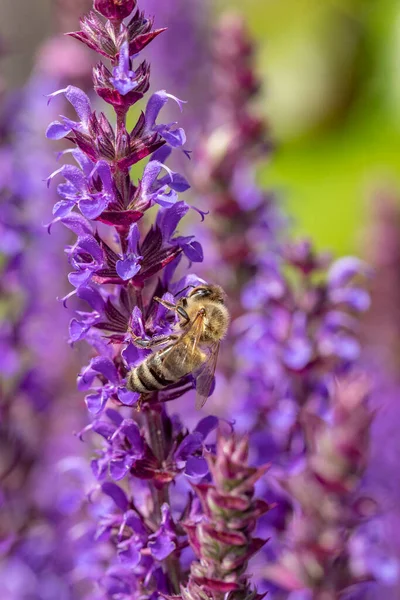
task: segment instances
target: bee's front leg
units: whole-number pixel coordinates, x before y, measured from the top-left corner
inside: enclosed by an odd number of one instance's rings
[[[152,298],[166,308],[173,311],[177,312],[185,321],[184,325],[186,325],[190,322],[190,318],[185,309],[180,305],[176,305],[170,302],[164,300],[158,297],[156,297]]]
[[[156,336],[149,340],[145,340],[132,334],[132,340],[135,345],[141,348],[149,349],[156,346],[165,344],[176,340],[180,337],[176,334],[173,334],[161,336]]]
[[[159,303],[166,308],[170,310],[175,311],[177,310],[177,308],[176,304],[174,304],[168,301],[161,298],[155,296],[153,299],[154,300]]]

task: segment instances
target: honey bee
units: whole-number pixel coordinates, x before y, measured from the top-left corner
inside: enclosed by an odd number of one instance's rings
[[[153,298],[167,308],[176,312],[179,318],[178,331],[166,336],[159,336],[148,341],[135,338],[134,343],[143,348],[149,348],[159,345],[167,344],[167,346],[150,355],[130,371],[127,378],[127,386],[129,390],[145,395],[165,388],[180,381],[184,377],[192,373],[196,381],[196,408],[200,409],[206,402],[213,382],[220,342],[227,332],[229,321],[229,312],[225,305],[225,294],[220,286],[204,284],[196,287],[185,297],[180,298],[176,305],[159,298]]]

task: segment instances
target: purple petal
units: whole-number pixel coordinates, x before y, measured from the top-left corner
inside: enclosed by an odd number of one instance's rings
[[[185,132],[183,128],[178,128],[171,130],[167,127],[158,126],[156,129],[158,132],[172,148],[178,148],[184,145],[186,141],[186,136]]]
[[[185,202],[181,201],[175,203],[172,207],[168,208],[160,208],[157,215],[156,222],[162,233],[165,240],[170,240],[178,225],[181,219],[187,214],[189,207]]]
[[[83,172],[77,167],[73,165],[66,164],[59,169],[52,173],[48,179],[50,182],[56,175],[60,174],[70,183],[75,187],[77,191],[81,192],[86,190],[86,181]]]
[[[119,548],[118,556],[121,562],[128,565],[130,569],[135,569],[139,564],[141,560],[141,554],[140,549],[136,548],[135,543],[130,543],[129,539],[125,544],[126,547],[122,546],[120,550]]]
[[[138,259],[143,257],[137,257],[133,256],[117,261],[116,266],[116,270],[119,277],[125,281],[133,278],[140,270],[140,264]]]
[[[173,173],[173,178],[171,184],[170,182],[170,187],[176,191],[179,192],[183,192],[189,189],[190,185],[184,176],[183,176],[178,173]]]
[[[218,427],[219,421],[217,417],[211,415],[202,419],[197,425],[194,432],[198,432],[202,435],[204,439],[214,430]]]
[[[83,215],[89,219],[95,219],[102,214],[107,207],[111,200],[107,195],[97,194],[90,198],[79,200],[79,207]]]
[[[130,443],[129,453],[132,457],[137,459],[142,458],[144,450],[144,445],[140,430],[136,422],[131,419],[125,419],[121,425],[120,432],[127,438]]]
[[[152,160],[164,163],[172,153],[172,149],[171,147],[167,145],[163,145],[157,150],[152,154],[151,159]]]
[[[175,459],[178,461],[185,461],[192,454],[197,451],[202,449],[203,443],[203,435],[198,431],[193,432],[193,433],[186,436],[179,446],[175,454]]]
[[[84,234],[93,235],[93,229],[90,223],[82,216],[76,213],[62,219],[62,223],[79,237],[83,236]]]
[[[87,125],[88,122],[91,115],[91,110],[90,101],[87,95],[83,91],[78,88],[74,86],[68,86],[68,87],[57,91],[49,95],[49,101],[53,98],[61,94],[64,94],[66,98],[71,104],[74,108],[78,116],[83,124]]]
[[[202,262],[204,257],[202,247],[199,242],[193,241],[184,245],[182,249],[184,253],[190,261],[195,262]]]
[[[104,257],[103,250],[99,244],[96,240],[92,235],[86,235],[82,237],[79,237],[77,241],[77,248],[79,248],[90,255],[99,266],[103,265]]]
[[[161,533],[155,536],[151,541],[149,538],[148,546],[153,557],[157,560],[162,561],[166,558],[175,550],[176,546],[175,542],[166,534]]]
[[[103,492],[110,497],[111,497],[119,509],[120,508],[124,513],[127,509],[129,504],[128,499],[125,493],[119,486],[114,483],[110,482],[104,482],[101,487]]]
[[[110,475],[113,480],[119,481],[125,477],[130,468],[130,466],[125,459],[114,459],[110,461],[109,468]]]
[[[131,224],[127,238],[128,244],[128,248],[130,253],[138,255],[138,246],[140,239],[140,234],[139,229],[136,223],[132,225]]]
[[[190,456],[186,464],[185,473],[188,477],[192,478],[201,478],[205,476],[209,471],[208,467],[207,462],[204,458],[200,457],[196,457]]]
[[[170,207],[176,202],[178,197],[176,192],[173,190],[168,191],[170,192],[159,193],[154,197],[154,201],[158,204],[163,207]]]
[[[348,256],[337,260],[333,263],[328,272],[328,282],[331,287],[339,287],[348,284],[356,275],[367,275],[371,272],[369,266],[363,261],[355,257]]]
[[[139,393],[129,391],[124,388],[119,388],[118,393],[118,397],[122,404],[123,404],[127,406],[132,406],[137,403],[140,397]]]
[[[171,510],[169,505],[168,505],[165,501],[161,507],[161,513],[162,517],[161,522],[162,524],[165,528],[171,535],[175,535],[174,523],[171,514]]]
[[[287,346],[283,353],[283,358],[286,365],[290,368],[296,370],[301,370],[308,364],[312,357],[312,347],[309,341],[301,337],[293,338],[289,341]]]
[[[109,423],[106,421],[101,421],[95,420],[93,423],[93,431],[102,436],[104,439],[109,440],[115,432],[116,429],[114,424],[113,423]]]
[[[84,173],[87,178],[89,178],[93,170],[94,165],[93,161],[88,158],[86,154],[85,154],[78,148],[74,148],[64,152],[70,152]]]
[[[89,282],[92,276],[92,270],[86,269],[84,270],[70,273],[68,276],[68,280],[71,284],[73,287],[78,288],[84,286]]]
[[[170,509],[168,505],[164,503],[161,508],[162,516],[161,526],[157,533],[150,536],[149,539],[148,546],[150,549],[152,556],[158,560],[164,560],[175,549],[176,545],[172,538],[175,538],[174,524],[170,513]]]
[[[92,370],[102,374],[105,377],[112,383],[117,384],[119,380],[117,370],[112,360],[106,357],[98,356],[91,360],[90,365]]]
[[[131,327],[133,331],[134,334],[140,337],[144,337],[145,333],[143,321],[143,318],[141,310],[136,306],[135,306],[132,312],[131,319]]]
[[[91,307],[93,309],[100,313],[103,312],[105,305],[104,301],[97,289],[91,287],[91,286],[87,286],[82,288],[78,291],[78,297],[82,299],[88,303]]]
[[[201,279],[196,275],[191,274],[183,277],[177,282],[171,284],[170,289],[171,293],[175,296],[179,295],[184,289],[186,295],[188,292],[188,287],[194,287],[205,284],[205,280]]]
[[[109,408],[105,411],[105,415],[117,426],[121,425],[123,421],[123,417],[115,410],[111,408]]]
[[[66,125],[61,123],[58,121],[53,121],[48,127],[45,134],[48,139],[55,140],[59,140],[67,136],[71,132],[71,128]]]
[[[131,510],[126,513],[126,525],[134,531],[135,537],[140,537],[142,542],[147,543],[147,531],[141,519],[137,515],[136,513]]]
[[[126,40],[120,48],[118,65],[113,70],[113,76],[110,80],[114,86],[114,87],[121,95],[125,95],[137,87],[138,83],[135,79],[136,75],[134,71],[130,70],[129,44]]]
[[[72,200],[73,201],[60,200],[54,205],[53,210],[53,215],[57,218],[53,221],[61,219],[62,220],[70,215],[71,212],[76,205],[76,201]]]
[[[185,102],[172,95],[167,93],[164,89],[153,94],[150,98],[147,104],[145,114],[145,118],[147,127],[151,129],[153,128],[155,124],[160,111],[163,107],[168,101],[170,99],[174,100],[178,105],[181,111]]]
[[[164,321],[165,318],[170,309],[165,307],[161,304],[158,304],[157,308],[157,312],[155,322],[159,323],[163,321]],[[175,303],[175,299],[173,295],[168,292],[166,292],[166,293],[162,295],[162,299],[174,305]]]
[[[141,350],[136,346],[132,343],[129,343],[122,353],[123,358],[129,367],[135,366],[139,361],[143,360],[143,354]]]
[[[84,337],[87,332],[88,329],[86,325],[76,319],[72,319],[69,325],[69,338],[71,342],[75,342],[79,341]]]
[[[89,412],[93,414],[97,414],[101,412],[105,405],[108,399],[106,395],[103,395],[101,391],[95,393],[87,395],[85,398],[85,402]]]
[[[364,312],[369,308],[370,304],[370,297],[367,291],[361,288],[351,287],[353,288],[340,288],[331,290],[330,294],[330,298],[334,304],[344,304],[348,306],[352,309],[358,312]]]
[[[92,171],[92,177],[97,174],[98,174],[102,182],[104,190],[112,199],[114,197],[113,176],[112,177],[111,169],[108,163],[102,160],[97,163],[95,167]]]
[[[151,194],[151,189],[155,183],[161,171],[164,169],[167,171],[170,181],[172,181],[173,176],[171,170],[162,163],[155,160],[151,160],[146,166],[144,170],[141,185],[142,191],[146,197],[150,192]]]

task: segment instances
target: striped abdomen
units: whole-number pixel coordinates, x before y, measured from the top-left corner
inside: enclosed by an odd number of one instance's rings
[[[136,367],[132,369],[128,375],[127,382],[127,386],[130,390],[141,393],[147,393],[163,389],[168,386],[176,382],[185,374],[173,373],[163,365],[163,360],[172,347],[169,347],[150,355],[141,363]]]
[[[177,382],[182,378],[191,372],[199,368],[206,358],[206,356],[200,349],[196,349],[192,356],[188,357],[186,345],[182,344],[175,344],[148,356],[144,361],[130,371],[127,378],[127,386],[129,390],[144,394],[163,389]],[[168,357],[168,368],[164,363]]]

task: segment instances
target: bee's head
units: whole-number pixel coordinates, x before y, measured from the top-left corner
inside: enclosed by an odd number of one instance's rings
[[[226,296],[225,293],[220,286],[214,285],[205,285],[195,287],[189,294],[188,297],[194,299],[207,299],[211,301],[218,302],[224,304]]]

